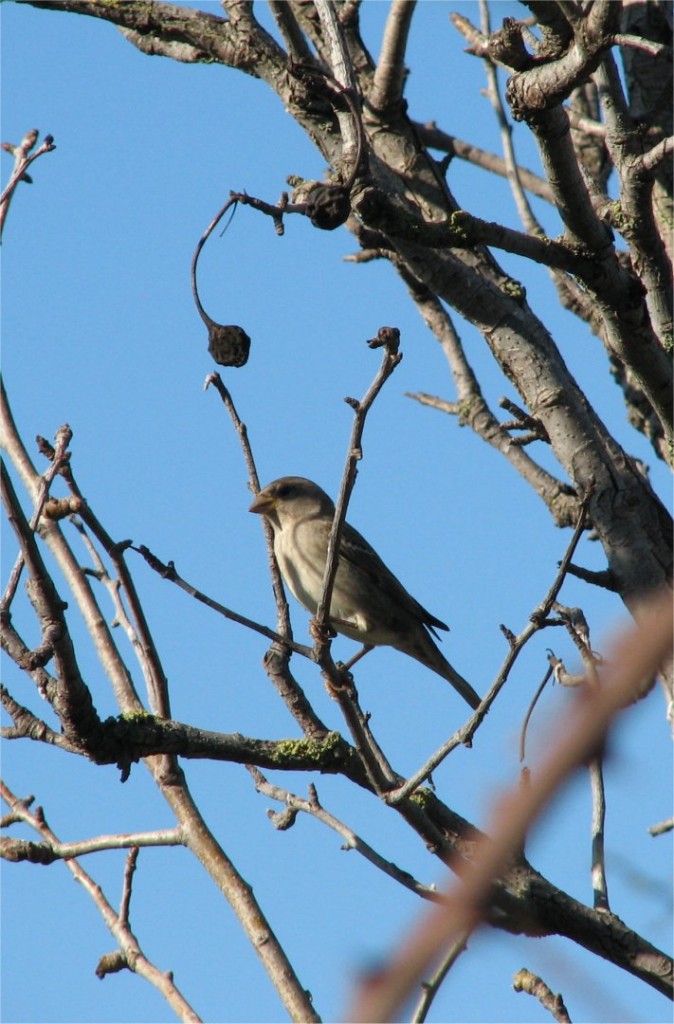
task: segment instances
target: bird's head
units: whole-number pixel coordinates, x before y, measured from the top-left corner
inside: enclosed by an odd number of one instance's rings
[[[334,504],[327,494],[316,484],[310,480],[302,477],[289,476],[277,479],[259,491],[249,510],[267,517],[273,525],[281,527],[286,522],[328,514],[331,518],[334,513]]]

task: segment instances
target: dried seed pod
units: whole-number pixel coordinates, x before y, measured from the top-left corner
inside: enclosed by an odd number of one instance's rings
[[[235,211],[237,202],[235,194],[231,194],[227,202],[205,231],[196,247],[191,266],[191,277],[193,296],[198,312],[208,330],[208,351],[218,365],[229,367],[241,367],[247,362],[250,350],[251,340],[247,333],[239,325],[222,325],[214,321],[204,309],[199,296],[196,277],[198,259],[204,244],[226,211],[232,206]]]
[[[333,230],[345,223],[351,210],[348,190],[341,186],[321,184],[312,189],[307,197],[306,204],[307,214],[315,227],[324,230]]]
[[[215,362],[222,366],[241,367],[248,361],[251,339],[241,327],[236,325],[220,325],[211,320],[208,324],[208,335],[209,339],[208,350]]]

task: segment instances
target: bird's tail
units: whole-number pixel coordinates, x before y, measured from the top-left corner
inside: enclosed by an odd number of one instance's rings
[[[481,698],[473,688],[453,667],[440,653],[444,666],[444,670],[440,673],[457,691],[472,708],[476,709],[481,702]]]
[[[469,683],[450,664],[436,645],[428,633],[424,629],[424,633],[416,632],[413,641],[397,648],[411,656],[447,680],[474,710],[481,702],[481,698]]]

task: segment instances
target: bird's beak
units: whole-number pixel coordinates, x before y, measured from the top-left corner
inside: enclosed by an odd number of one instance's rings
[[[250,512],[260,514],[266,514],[275,508],[275,499],[263,491],[260,491],[251,505],[249,509]]]

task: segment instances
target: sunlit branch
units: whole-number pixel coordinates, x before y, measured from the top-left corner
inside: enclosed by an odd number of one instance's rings
[[[1,147],[15,157],[15,164],[8,183],[0,195],[0,238],[3,231],[6,218],[13,195],[20,181],[31,182],[27,172],[28,167],[37,159],[46,153],[52,152],[56,148],[52,135],[46,135],[42,143],[35,152],[31,152],[36,144],[38,136],[37,130],[30,130],[16,147],[4,142]]]
[[[443,131],[434,124],[423,124],[415,121],[415,128],[421,141],[426,147],[444,152],[450,156],[454,156],[486,171],[507,179],[509,173],[506,161],[501,157]],[[553,203],[553,193],[546,179],[518,165],[518,176],[523,187],[532,194],[549,203]]]
[[[463,726],[452,735],[402,786],[386,796],[387,802],[391,804],[397,804],[411,795],[459,744],[470,746],[476,731],[485,719],[493,702],[508,678],[517,658],[528,642],[536,633],[547,625],[548,616],[566,575],[570,561],[585,528],[588,502],[586,501],[581,508],[577,524],[555,579],[542,602],[532,612],[529,623],[520,634],[512,639],[507,656],[499,672],[480,705]]]
[[[548,985],[539,977],[523,967],[515,976],[513,980],[513,987],[516,992],[524,992],[537,998],[543,1007],[548,1010],[558,1024],[572,1024],[568,1011],[560,994],[553,994]]]
[[[368,100],[375,110],[383,112],[401,101],[403,93],[405,80],[405,54],[410,27],[417,0],[392,0],[388,11],[380,53],[375,72],[373,86]]]
[[[106,850],[167,846],[184,845],[179,829],[158,830],[127,834],[102,835],[77,842],[46,841],[39,843],[5,837],[0,839],[0,855],[3,859],[14,862],[25,861],[45,865]]]
[[[159,970],[144,954],[136,937],[126,921],[122,920],[105,897],[102,889],[73,857],[69,857],[65,862],[73,877],[90,896],[119,947],[117,955],[121,960],[120,965],[138,974],[154,985],[182,1021],[199,1023],[201,1019],[187,1001],[174,983],[172,973]],[[19,800],[3,783],[1,792],[16,819],[22,821],[35,830],[49,847],[58,848],[63,846],[55,834],[47,825],[42,814],[32,813],[27,802]]]
[[[439,897],[434,889],[421,883],[410,874],[384,858],[347,825],[325,809],[320,802],[314,784],[309,784],[309,798],[302,798],[280,787],[271,784],[257,768],[249,767],[257,791],[281,803],[291,811],[309,814],[336,832],[345,842],[344,850],[355,850],[378,869],[406,888],[425,899],[435,901]],[[272,822],[276,824],[274,812],[268,812]],[[276,827],[289,827],[285,824]]]
[[[268,639],[285,646],[302,656],[313,659],[312,649],[302,644],[289,640],[267,627],[232,610],[213,599],[196,588],[183,578],[177,571],[173,562],[164,563],[144,545],[137,546],[129,544],[132,550],[136,551],[142,556],[153,571],[163,578],[173,583],[196,600],[210,608],[228,620],[235,622],[264,636]]]
[[[638,683],[646,675],[654,673],[670,654],[673,630],[671,593],[667,592],[652,600],[639,625],[626,630],[617,642],[603,673],[602,687],[586,688],[576,701],[563,729],[556,721],[553,741],[526,789],[513,789],[509,795],[500,792],[493,813],[489,839],[485,838],[479,843],[474,861],[448,893],[447,902],[439,905],[423,918],[383,969],[360,985],[354,1004],[345,1017],[350,1020],[396,1020],[396,1011],[420,976],[450,942],[475,928],[483,915],[494,883],[517,850],[522,848],[527,830],[570,773],[596,751],[616,715],[632,703]],[[650,956],[630,957],[627,969],[665,994],[672,994],[672,965],[655,949]],[[652,970],[646,963],[653,959]]]

